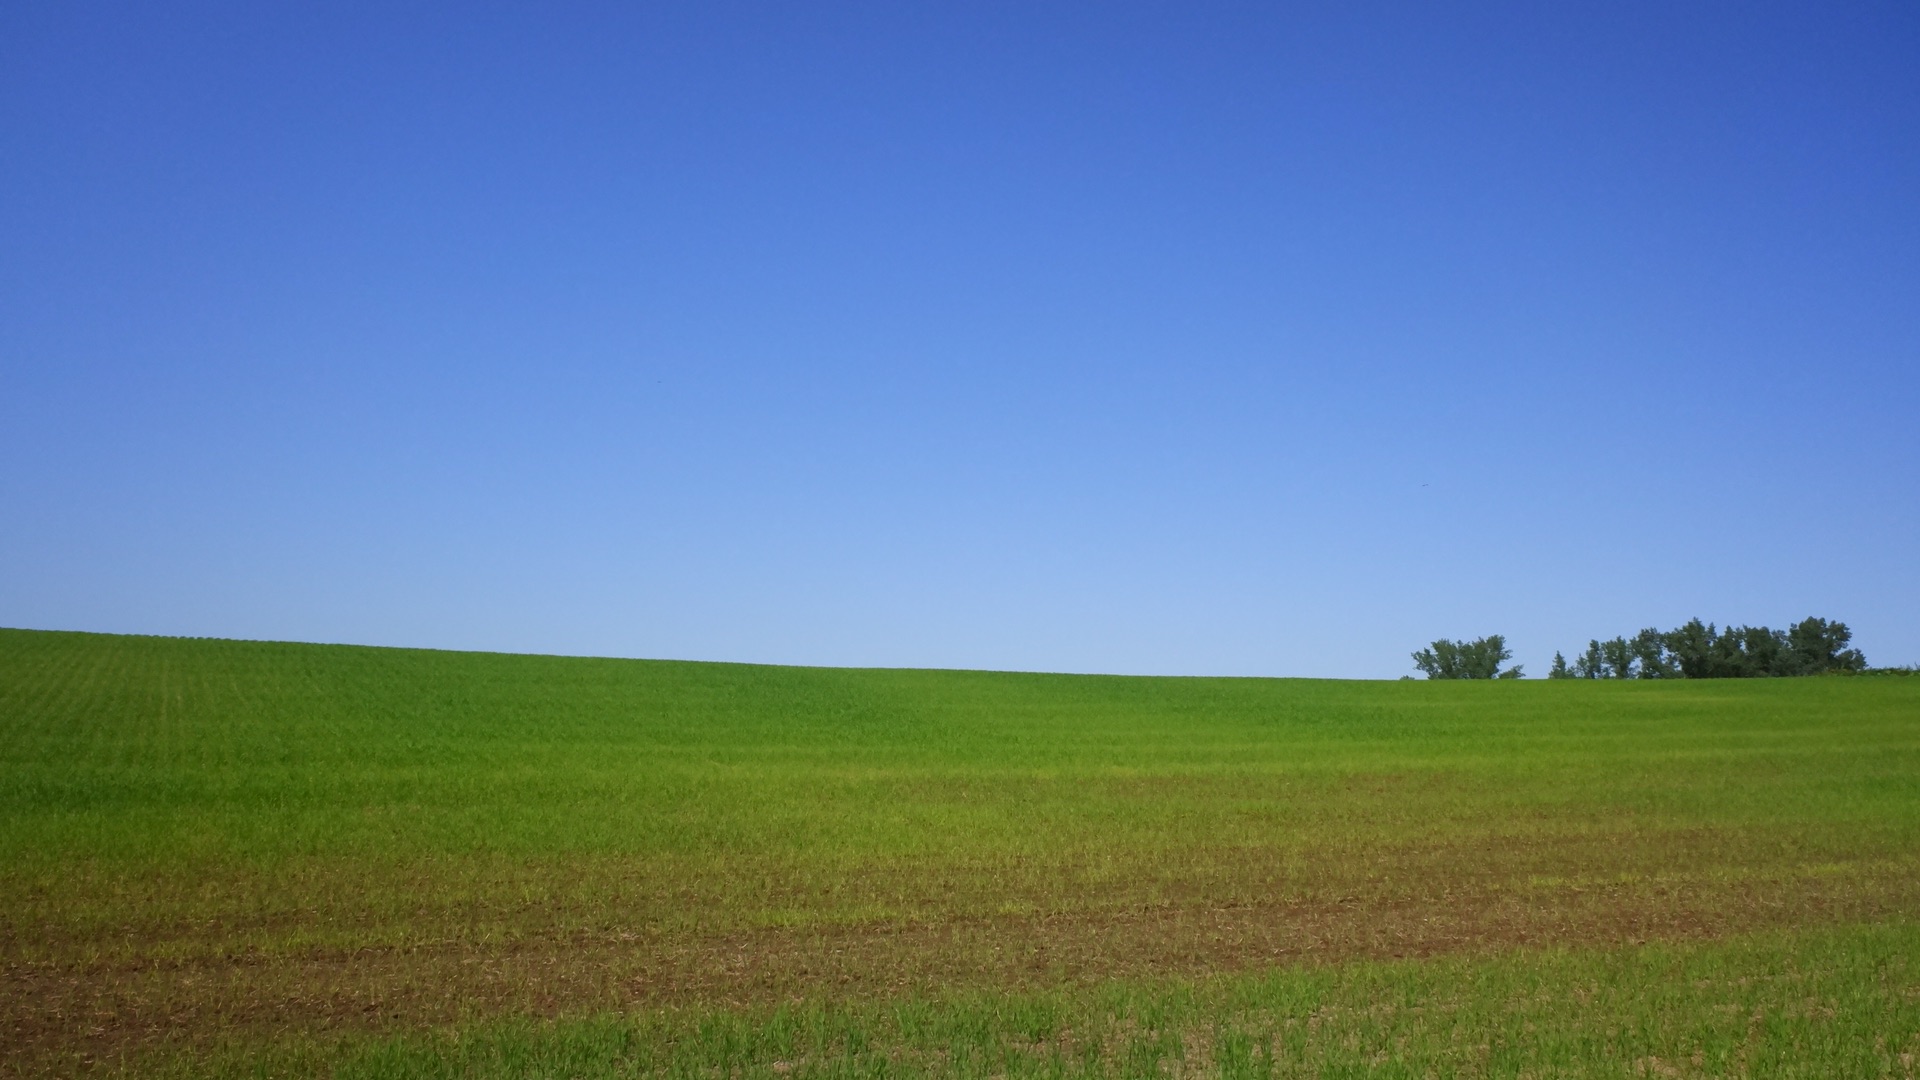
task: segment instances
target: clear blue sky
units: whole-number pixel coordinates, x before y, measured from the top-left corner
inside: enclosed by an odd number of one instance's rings
[[[1503,632],[1536,675],[1557,648],[1690,617],[1778,625],[1811,613],[1846,620],[1874,663],[1920,662],[1920,8],[1912,4],[821,4],[384,4],[12,4],[0,8],[0,625],[717,660],[1166,673],[1397,677],[1429,639]]]

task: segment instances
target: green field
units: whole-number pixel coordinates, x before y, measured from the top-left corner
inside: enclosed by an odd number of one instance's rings
[[[0,1071],[383,1076],[818,1075],[1915,1075],[1920,1072],[1920,679],[1444,683],[1106,677],[764,667],[0,631]]]

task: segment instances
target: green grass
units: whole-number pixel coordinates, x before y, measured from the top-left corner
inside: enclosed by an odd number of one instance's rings
[[[1295,1071],[1403,1060],[1412,1073],[1555,1072],[1548,1048],[1585,1038],[1582,1062],[1640,1054],[1697,1073],[1678,1033],[1717,1030],[1723,1005],[1763,1008],[1809,1068],[1827,1055],[1805,1032],[1881,1038],[1852,1074],[1911,1075],[1915,906],[1920,888],[1920,682],[1901,679],[1464,683],[1139,678],[757,667],[0,631],[0,952],[11,990],[0,1005],[0,1049],[17,1061],[123,1060],[129,1054],[308,1053],[349,1075],[408,1075],[472,1053],[499,1075],[558,1053],[667,1069],[688,1009],[753,1035],[797,1016],[858,1018],[873,1054],[803,1053],[809,1070],[990,1073],[1054,1069],[1046,1052],[1003,1061],[1010,1010],[1037,1009],[1128,1030],[1160,1030],[1111,1000],[1181,1002],[1180,1039],[1255,1047],[1288,1012],[1245,996],[1323,987],[1354,1028],[1271,1059]],[[911,1005],[1003,1047],[961,1069],[897,1019]],[[1364,1020],[1362,1004],[1386,985],[1425,987],[1451,1020]],[[1529,979],[1542,986],[1530,1035],[1476,1057],[1421,1038],[1486,1043]],[[1802,1017],[1775,979],[1776,953],[1836,1005]],[[1649,1012],[1624,1005],[1632,971],[1725,969],[1725,992],[1713,974],[1655,979]],[[1098,1055],[1059,1067],[1123,1073],[1133,1059],[1103,1040]],[[1566,1011],[1567,987],[1590,984],[1613,1012]],[[1594,1041],[1588,1026],[1618,1021],[1654,1040]]]
[[[1191,982],[1114,984],[1091,991],[966,995],[955,999],[785,1006],[748,1012],[695,1009],[633,1017],[605,1016],[551,1023],[499,1022],[452,1033],[299,1042],[213,1054],[183,1066],[148,1060],[157,1070],[230,1077],[326,1071],[340,1078],[706,1076],[772,1077],[1345,1076],[1912,1076],[1920,1044],[1919,929],[1903,926],[1769,936],[1710,946],[1655,946],[1605,952],[1549,951],[1482,958],[1285,970]]]

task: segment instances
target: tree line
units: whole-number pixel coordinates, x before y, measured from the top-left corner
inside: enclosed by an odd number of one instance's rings
[[[1471,642],[1442,639],[1413,654],[1416,668],[1426,673],[1429,679],[1515,679],[1524,677],[1520,664],[1504,671],[1500,666],[1513,655],[1506,646],[1502,635],[1495,634]]]
[[[1866,659],[1858,649],[1850,648],[1851,630],[1843,623],[1810,617],[1783,631],[1761,626],[1727,626],[1724,630],[1696,618],[1673,630],[1643,629],[1634,636],[1592,641],[1571,663],[1557,651],[1547,678],[1725,678],[1798,676],[1868,671]],[[1524,677],[1521,666],[1501,667],[1512,655],[1501,634],[1470,641],[1439,640],[1412,654],[1415,667],[1432,679],[1515,679]]]
[[[1830,672],[1857,673],[1867,669],[1866,659],[1858,649],[1850,648],[1851,630],[1843,623],[1810,617],[1783,631],[1761,626],[1727,626],[1724,630],[1695,618],[1675,630],[1644,629],[1631,638],[1619,637],[1605,641],[1594,640],[1570,663],[1557,651],[1548,678],[1732,678],[1806,676]]]

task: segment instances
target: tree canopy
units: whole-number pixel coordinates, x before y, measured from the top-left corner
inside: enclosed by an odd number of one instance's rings
[[[1843,623],[1810,617],[1781,632],[1762,626],[1728,626],[1724,630],[1696,618],[1671,631],[1646,628],[1631,638],[1619,637],[1606,641],[1595,640],[1570,664],[1557,652],[1548,678],[1717,678],[1801,676],[1835,672],[1862,672],[1868,665],[1860,650],[1850,648],[1851,630]]]
[[[1501,665],[1511,658],[1512,654],[1505,644],[1503,636],[1495,634],[1472,641],[1435,640],[1428,648],[1412,653],[1414,665],[1430,679],[1510,679],[1523,677],[1520,665],[1502,671]]]

